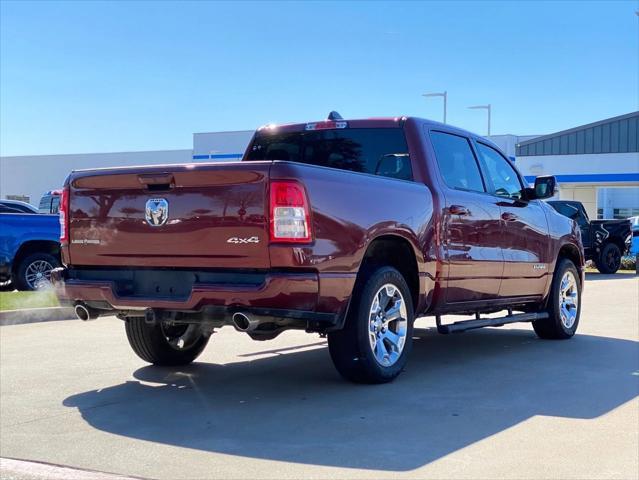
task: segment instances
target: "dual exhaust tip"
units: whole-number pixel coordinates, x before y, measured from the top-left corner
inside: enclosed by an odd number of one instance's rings
[[[245,332],[250,332],[255,330],[259,326],[260,322],[259,320],[252,317],[249,314],[241,312],[237,312],[232,315],[232,321],[234,326],[238,331]],[[85,321],[92,320],[98,318],[98,312],[90,307],[82,303],[77,303],[74,307],[74,311],[78,319]],[[147,311],[145,315],[146,322],[153,322],[155,319],[152,310],[151,312]]]

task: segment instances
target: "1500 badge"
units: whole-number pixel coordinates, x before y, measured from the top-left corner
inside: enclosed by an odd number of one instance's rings
[[[259,237],[255,236],[251,236],[253,237],[244,238],[236,237],[232,237],[227,240],[227,243],[238,244],[244,244],[255,243],[255,244],[259,243]]]

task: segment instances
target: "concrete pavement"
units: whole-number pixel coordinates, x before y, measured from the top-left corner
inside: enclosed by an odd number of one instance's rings
[[[148,478],[635,478],[639,477],[639,279],[633,275],[588,275],[579,334],[570,341],[538,341],[528,323],[449,336],[436,335],[431,319],[419,319],[414,348],[406,371],[393,384],[377,386],[352,385],[341,380],[333,368],[323,338],[291,331],[270,342],[255,342],[227,327],[216,333],[198,362],[186,368],[157,368],[143,364],[129,348],[121,321],[111,318],[85,323],[74,321],[0,327],[0,456]]]

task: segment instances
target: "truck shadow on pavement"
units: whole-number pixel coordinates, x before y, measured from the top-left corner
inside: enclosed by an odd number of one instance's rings
[[[375,386],[349,384],[335,373],[326,348],[292,352],[225,365],[196,363],[188,367],[170,369],[147,366],[134,371],[134,380],[102,389],[69,396],[63,405],[77,408],[89,424],[101,431],[162,444],[253,458],[327,466],[402,471],[412,470],[539,415],[584,419],[598,418],[639,395],[639,370],[638,342],[580,334],[570,341],[539,341],[531,330],[487,330],[440,337],[431,329],[416,329],[414,347],[407,369],[394,383]],[[215,336],[208,348],[215,349]]]

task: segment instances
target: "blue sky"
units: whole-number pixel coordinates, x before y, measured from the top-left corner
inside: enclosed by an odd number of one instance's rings
[[[192,132],[252,129],[264,123],[317,120],[334,108],[347,117],[414,115],[441,120],[441,99],[422,99],[421,92],[449,91],[448,123],[485,134],[485,111],[467,110],[468,105],[491,103],[493,107],[492,133],[542,134],[637,110],[639,101],[639,9],[638,1],[496,2],[341,2],[287,3],[147,2],[2,2],[0,6],[0,153],[7,155],[190,148]]]

